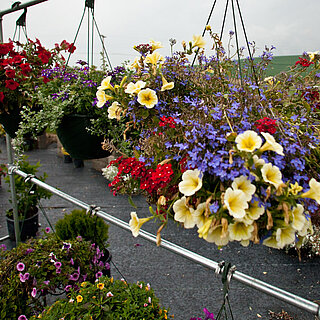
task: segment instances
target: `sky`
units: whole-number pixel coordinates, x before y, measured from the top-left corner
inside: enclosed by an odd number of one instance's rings
[[[177,44],[172,49],[181,50],[181,41],[192,41],[192,35],[201,35],[215,0],[120,0],[116,1],[104,0],[95,0],[94,16],[100,33],[105,36],[104,43],[110,61],[113,68],[128,60],[132,61],[138,54],[132,47],[142,43],[148,43],[151,39],[161,42],[164,47],[158,51],[163,55],[170,55],[170,48],[169,39],[176,39]],[[276,46],[275,55],[298,55],[306,51],[315,51],[320,50],[320,21],[319,17],[320,5],[319,0],[255,0],[238,0],[248,39],[255,42],[257,49],[256,56],[260,55],[265,46]],[[70,61],[73,65],[78,59],[87,60],[88,30],[91,38],[91,28],[88,22],[92,20],[91,10],[85,9],[85,0],[50,0],[28,8],[26,24],[27,34],[30,39],[38,38],[45,47],[49,49],[64,39],[73,43],[83,13],[85,13],[75,44],[77,48]],[[209,24],[214,32],[220,33],[227,0],[217,0]],[[3,16],[2,27],[5,41],[13,37],[17,20],[23,10]],[[94,28],[93,47],[93,59],[95,65],[100,66],[102,46],[96,27]],[[227,46],[230,30],[234,30],[231,0],[229,3],[223,35],[224,45]],[[243,29],[239,17],[236,0],[234,0],[236,23],[240,46],[246,46]],[[0,11],[9,9],[15,1],[9,0],[0,0]],[[210,38],[206,36],[207,43],[206,50],[207,55],[212,55]],[[25,41],[25,36],[20,28],[20,41]],[[18,40],[18,30],[14,40]],[[23,4],[31,1],[21,0]]]

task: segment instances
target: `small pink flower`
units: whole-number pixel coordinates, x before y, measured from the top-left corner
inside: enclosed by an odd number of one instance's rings
[[[148,301],[151,305],[151,297],[148,297]]]
[[[149,305],[146,303],[145,302],[144,307],[147,307]]]
[[[107,293],[107,297],[113,297],[113,295],[110,291]]]
[[[62,265],[61,262],[58,261],[54,263],[54,264],[57,269],[62,267],[60,266]]]
[[[31,295],[34,299],[35,298],[37,293],[37,289],[34,287],[32,290]]]
[[[46,233],[48,233],[52,230],[48,227],[46,227],[45,230]]]
[[[16,267],[19,272],[20,270],[20,272],[24,270],[25,268],[25,267],[24,263],[20,262],[19,262]]]
[[[26,316],[24,315],[20,315],[18,318],[18,320],[28,320]]]

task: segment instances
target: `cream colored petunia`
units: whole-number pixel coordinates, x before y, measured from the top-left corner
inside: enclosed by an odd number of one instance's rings
[[[319,205],[320,203],[320,183],[318,182],[313,178],[311,178],[309,182],[310,189],[306,192],[301,195],[301,197],[305,198],[309,198],[315,200]]]
[[[108,118],[111,119],[120,119],[120,115],[122,110],[121,105],[116,101],[112,103],[112,104],[108,109]]]
[[[276,189],[283,183],[282,180],[282,175],[278,167],[274,166],[270,163],[266,163],[268,164],[264,164],[261,170],[262,176],[264,181],[273,185],[274,185]]]
[[[193,35],[193,40],[192,47],[204,48],[206,43],[201,35]]]
[[[130,229],[131,229],[133,236],[136,237],[139,235],[140,229],[142,225],[153,218],[154,217],[143,218],[139,219],[136,213],[137,212],[131,212],[131,218],[129,222]]]
[[[291,244],[295,242],[295,230],[290,226],[287,227],[279,228],[276,230],[276,239],[278,246],[278,248],[282,248],[281,249],[285,246]]]
[[[306,221],[303,227],[298,233],[299,236],[304,237],[308,234],[308,233],[312,235],[314,232],[311,220],[311,218],[307,219],[306,220]]]
[[[305,225],[307,221],[307,220],[304,214],[304,208],[301,204],[297,204],[297,206],[292,208],[290,213],[292,222],[291,225],[296,231],[302,231],[302,230]]]
[[[198,228],[201,228],[204,224],[206,220],[205,213],[206,207],[206,203],[204,202],[199,204],[194,212],[193,211],[194,220]]]
[[[145,88],[146,82],[140,80],[135,83],[131,82],[126,86],[125,93],[132,94],[136,94],[140,92],[141,90],[141,89]]]
[[[263,246],[264,244],[265,246],[277,249],[280,249],[279,245],[276,239],[276,235],[274,234],[264,240],[263,242]]]
[[[193,214],[194,213],[194,209],[186,205],[186,197],[182,197],[182,198],[176,201],[173,205],[173,211],[175,212],[174,219],[175,220],[183,223],[185,228],[188,229],[188,228],[192,228],[195,226],[195,222]]]
[[[140,69],[140,57],[135,57],[134,61],[132,63],[129,67],[129,69],[134,70],[136,70]]]
[[[145,106],[148,108],[153,108],[158,102],[158,98],[155,91],[151,89],[147,88],[140,91],[139,91],[138,95],[138,99],[137,99],[140,104]]]
[[[243,191],[246,197],[246,201],[250,201],[252,197],[256,190],[256,188],[250,181],[246,176],[242,176],[235,178],[231,186],[235,190],[239,190]]]
[[[174,88],[174,82],[170,82],[168,83],[166,79],[162,76],[162,84],[161,91],[163,91],[170,90]]]
[[[157,65],[157,63],[165,60],[163,56],[158,53],[159,52],[154,51],[152,54],[148,54],[146,57],[145,62],[147,63],[151,63],[153,65]]]
[[[153,51],[164,47],[163,46],[161,43],[162,42],[158,42],[151,39],[150,42]]]
[[[104,78],[101,83],[101,84],[98,88],[98,90],[106,90],[108,89],[113,90],[113,86],[110,83],[112,77],[111,76],[107,76],[109,77]]]
[[[248,130],[238,135],[235,140],[238,150],[243,151],[250,152],[254,152],[255,150],[260,148],[262,144],[262,140],[260,136],[255,132],[251,130]]]
[[[228,188],[225,193],[224,198],[224,203],[228,210],[230,215],[237,219],[239,219],[243,218],[246,214],[246,213],[245,209],[248,209],[248,202],[246,201],[246,197],[244,193],[240,190],[233,190],[232,188]]]
[[[179,184],[179,191],[186,196],[190,196],[194,194],[199,190],[201,189],[202,185],[202,177],[200,177],[201,173],[198,169],[193,169],[195,170],[188,170],[184,172],[182,176],[182,180]]]
[[[223,246],[227,245],[230,239],[229,238],[229,231],[225,232],[222,225],[219,225],[209,229],[207,235],[206,233],[206,237],[203,237],[206,241],[210,243],[214,243],[218,246]]]
[[[274,137],[270,134],[266,132],[262,132],[261,134],[262,134],[266,141],[264,145],[261,147],[259,151],[263,152],[268,150],[273,151],[283,156],[284,156],[283,149],[283,147],[275,141]]]
[[[108,100],[114,99],[113,98],[113,97],[106,94],[105,93],[103,90],[98,90],[96,93],[97,101],[98,99],[97,103],[97,107],[102,108]]]
[[[253,161],[256,169],[257,168],[262,167],[265,163],[265,161],[261,158],[260,158],[256,155],[253,156]]]
[[[246,216],[250,219],[254,221],[259,219],[264,213],[265,211],[265,207],[261,204],[260,206],[258,201],[254,201],[253,203],[250,203],[249,207],[246,211]]]
[[[229,225],[228,228],[229,234],[229,238],[232,240],[240,241],[245,240],[250,240],[251,236],[252,238],[252,233],[254,229],[254,226],[251,224],[247,225],[246,223],[238,221],[235,222]]]

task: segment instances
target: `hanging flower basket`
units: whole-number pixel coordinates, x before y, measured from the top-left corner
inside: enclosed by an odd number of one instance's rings
[[[72,158],[86,160],[92,159],[103,158],[109,156],[110,152],[103,150],[101,145],[103,141],[103,137],[94,136],[89,133],[86,129],[90,124],[90,117],[83,115],[78,115],[68,115],[63,118],[59,126],[56,131],[59,139],[65,150],[69,153]]]
[[[8,133],[12,139],[13,138],[16,136],[16,131],[18,130],[21,117],[19,113],[19,109],[18,108],[14,108],[16,109],[10,110],[10,113],[4,112],[0,113],[0,122],[7,134]]]

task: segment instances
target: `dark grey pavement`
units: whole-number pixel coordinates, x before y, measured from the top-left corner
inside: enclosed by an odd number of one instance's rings
[[[210,270],[155,245],[141,238],[134,238],[131,233],[116,226],[110,225],[109,232],[109,240],[113,261],[127,281],[131,282],[142,281],[149,282],[164,306],[168,307],[176,320],[188,320],[192,317],[202,317],[204,307],[216,314],[222,302],[222,285],[221,280]],[[172,221],[162,233],[162,238],[177,244],[217,262],[223,260],[231,262],[239,271],[310,300],[320,300],[320,258],[299,261],[297,257],[288,255],[281,251],[255,245],[245,248],[233,242],[219,251],[216,246],[198,238],[196,230],[184,230]],[[130,211],[137,211],[139,217],[148,216],[148,207],[143,197],[134,198],[139,209],[132,209],[125,196],[114,197],[108,189],[108,183],[99,172],[91,168],[91,162],[86,160],[84,168],[74,168],[73,164],[65,164],[57,154],[57,149],[52,145],[47,149],[27,152],[30,163],[41,162],[40,173],[47,172],[49,176],[47,183],[87,203],[100,206],[102,210],[127,222],[130,220]],[[235,319],[247,320],[260,319],[268,319],[268,309],[278,313],[283,309],[297,320],[316,319],[313,315],[232,280],[230,287],[230,301]],[[61,216],[77,207],[55,195],[49,200],[42,202],[53,225]],[[9,207],[8,199],[10,194],[6,191],[7,187],[3,182],[0,191],[0,238],[8,233],[5,222],[5,209]],[[7,163],[4,139],[0,144],[0,163]],[[145,225],[144,229],[155,234],[158,226],[152,222]],[[112,265],[112,274],[116,279],[122,277]],[[43,228],[47,226],[46,221],[42,215],[39,220]],[[3,242],[10,245],[9,241]]]

